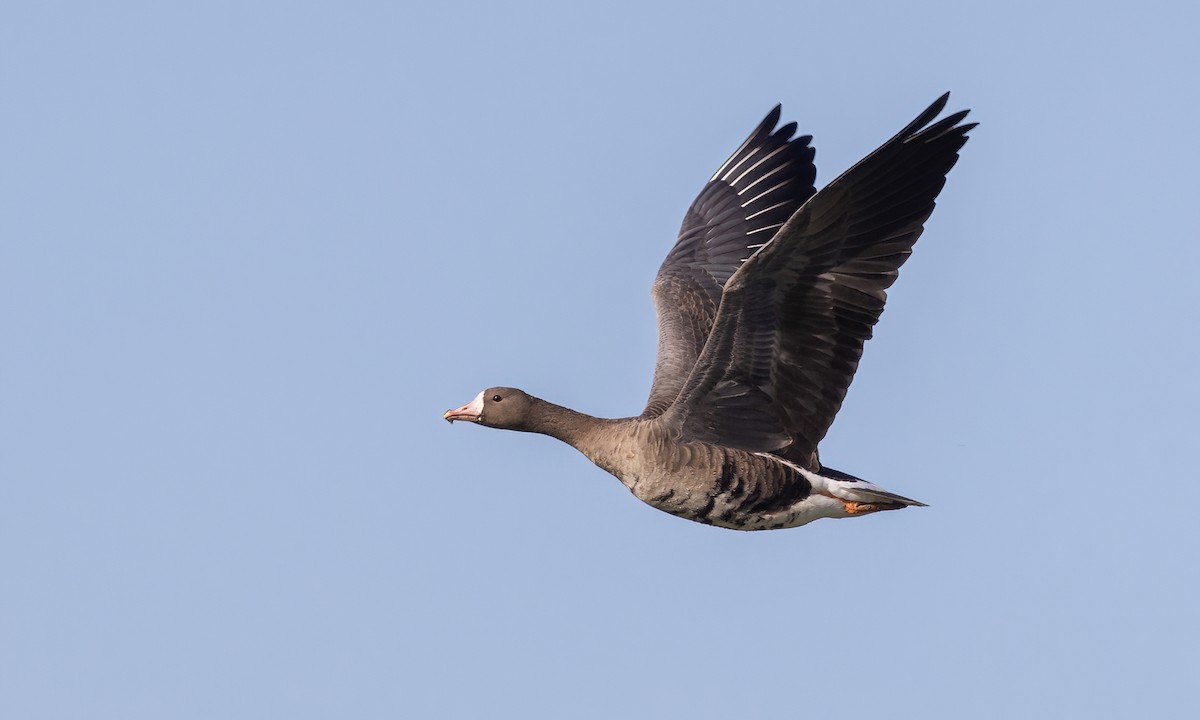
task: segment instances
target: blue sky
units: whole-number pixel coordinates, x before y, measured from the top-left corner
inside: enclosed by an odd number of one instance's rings
[[[1187,717],[1198,658],[1194,435],[1198,245],[1194,219],[1200,102],[1195,9],[1182,3],[614,3],[581,9],[560,4],[246,3],[44,3],[0,9],[0,619],[0,716],[27,718],[725,717],[776,714],[837,718]],[[945,90],[980,123],[898,283],[821,457],[932,507],[776,532],[743,534],[689,523],[653,510],[569,448],[541,437],[444,424],[440,415],[490,385],[507,384],[599,416],[636,414],[649,390],[656,334],[648,285],[701,184],[776,102],[816,140],[819,187],[885,140]]]

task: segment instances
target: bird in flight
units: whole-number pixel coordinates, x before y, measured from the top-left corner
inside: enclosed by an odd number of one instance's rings
[[[822,464],[817,450],[842,403],[900,266],[906,261],[974,123],[963,123],[967,110],[936,120],[948,101],[947,92],[887,142],[816,193],[811,136],[795,137],[795,122],[777,128],[781,108],[777,105],[710,179],[686,213],[678,238],[661,266],[652,287],[659,325],[657,361],[647,406],[638,417],[599,419],[546,401],[515,388],[492,387],[443,417],[492,427],[545,434],[572,445],[650,506],[689,520],[742,531],[796,527],[821,518],[845,518],[923,504]]]

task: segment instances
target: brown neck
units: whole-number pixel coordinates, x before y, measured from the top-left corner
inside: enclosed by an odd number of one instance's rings
[[[521,430],[549,435],[581,450],[581,443],[585,443],[592,431],[605,424],[606,421],[531,396],[531,410],[528,421]]]

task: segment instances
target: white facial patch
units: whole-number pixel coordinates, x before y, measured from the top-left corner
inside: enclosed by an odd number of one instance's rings
[[[478,418],[482,416],[484,400],[484,393],[487,391],[480,391],[474,399],[463,408],[464,411]]]

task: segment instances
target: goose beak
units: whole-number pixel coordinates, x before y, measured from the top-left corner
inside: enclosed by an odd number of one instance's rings
[[[483,407],[483,393],[481,392],[469,403],[457,409],[446,411],[443,416],[445,420],[451,423],[457,420],[472,422],[477,422],[481,419]]]

